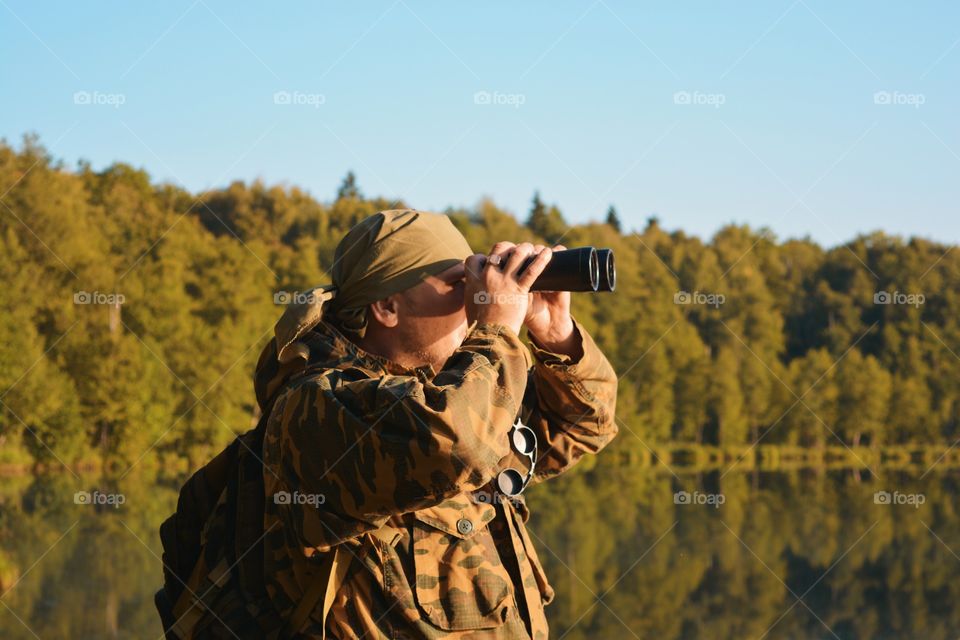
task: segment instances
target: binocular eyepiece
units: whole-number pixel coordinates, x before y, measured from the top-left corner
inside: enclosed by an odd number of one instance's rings
[[[611,292],[615,290],[616,276],[614,258],[612,249],[600,249],[593,247],[583,247],[553,252],[550,262],[531,287],[531,291],[544,291]],[[533,261],[534,255],[525,260],[521,267],[521,273]]]

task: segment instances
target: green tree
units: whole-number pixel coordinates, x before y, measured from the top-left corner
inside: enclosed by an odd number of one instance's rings
[[[606,216],[605,222],[613,228],[618,233],[622,231],[620,219],[614,205],[611,204],[608,209]]]
[[[535,192],[526,225],[534,233],[552,245],[558,243],[567,231],[568,227],[559,209],[554,204],[548,207],[542,202],[539,192]]]
[[[362,199],[362,196],[356,182],[356,178],[353,171],[348,171],[337,191],[336,200],[348,199]]]

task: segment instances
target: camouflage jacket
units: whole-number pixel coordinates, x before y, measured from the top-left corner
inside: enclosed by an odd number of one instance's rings
[[[537,434],[539,454],[531,484],[556,476],[572,466],[584,453],[596,453],[615,436],[616,373],[580,323],[574,320],[584,352],[578,360],[524,344],[510,328],[494,324],[474,324],[461,346],[437,373],[430,366],[410,369],[364,351],[323,321],[299,340],[306,349],[306,369],[289,379],[280,370],[268,372],[277,398],[267,424],[263,451],[265,491],[264,545],[266,588],[275,608],[286,618],[303,594],[312,570],[332,545],[343,544],[351,564],[326,621],[327,638],[548,638],[544,606],[555,597],[524,524],[530,515],[522,498],[498,500],[490,482],[502,468],[513,467],[527,473],[526,459],[513,452],[507,435],[518,414]],[[305,637],[320,638],[320,611],[315,609],[305,628]],[[387,523],[399,532],[392,545],[370,533]]]

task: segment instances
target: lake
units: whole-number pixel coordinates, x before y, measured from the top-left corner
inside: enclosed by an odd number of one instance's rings
[[[606,467],[601,464],[529,489],[530,532],[557,596],[548,608],[553,638],[926,638],[957,638],[960,626],[960,504],[956,471],[934,469],[930,473],[803,470],[790,472],[716,471],[698,473],[656,468]],[[161,581],[157,526],[174,509],[179,481],[131,475],[115,485],[101,486],[95,477],[60,475],[4,477],[0,484],[0,636],[4,638],[161,638],[152,598]]]

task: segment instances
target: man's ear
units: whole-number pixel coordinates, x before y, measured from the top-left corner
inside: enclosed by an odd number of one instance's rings
[[[390,328],[397,326],[399,320],[398,311],[398,295],[393,295],[381,300],[377,301],[369,305],[368,311],[377,322],[385,327]]]

